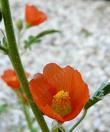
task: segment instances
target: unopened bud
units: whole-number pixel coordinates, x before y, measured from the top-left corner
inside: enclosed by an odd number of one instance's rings
[[[19,19],[16,23],[16,27],[17,27],[19,31],[21,31],[23,27],[23,23],[21,19]]]

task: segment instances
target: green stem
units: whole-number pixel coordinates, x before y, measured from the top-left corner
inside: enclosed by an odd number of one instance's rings
[[[22,108],[27,122],[27,125],[30,131],[31,132],[33,131],[32,122],[30,116],[30,114],[28,110],[26,105],[28,104],[25,104],[24,98],[23,94],[22,89],[20,89],[21,97]]]
[[[66,132],[61,123],[58,122],[58,132]]]
[[[52,129],[52,132],[66,132],[66,131],[63,127],[61,123],[57,122],[56,127],[55,125]]]
[[[21,86],[23,89],[23,90],[28,98],[29,103],[38,122],[42,130],[42,132],[49,132],[48,126],[47,125],[43,117],[43,116],[38,108],[34,102],[33,103],[32,97],[30,93],[28,81],[27,81],[24,70],[22,64],[19,54],[17,47],[16,41],[14,33],[12,21],[10,9],[9,5],[9,1],[7,0],[0,0],[1,7],[4,20],[5,27],[8,43],[9,52],[9,56],[13,65],[14,68],[20,81],[21,85]]]
[[[82,116],[79,120],[77,123],[76,121],[76,124],[68,131],[71,132],[79,125],[86,115],[87,114],[87,110],[85,108]]]

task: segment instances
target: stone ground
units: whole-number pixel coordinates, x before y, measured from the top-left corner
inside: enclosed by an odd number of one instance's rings
[[[96,0],[65,0],[61,1],[57,0],[47,0],[49,1],[41,0],[10,0],[13,18],[15,20],[19,19],[24,17],[24,7],[26,3],[31,3],[35,4],[42,9],[47,13],[49,17],[48,21],[38,27],[30,29],[25,34],[22,40],[32,33],[34,34],[45,29],[55,28],[60,30],[63,32],[60,34],[55,34],[50,36],[45,37],[41,44],[33,46],[33,47],[30,51],[26,51],[22,56],[22,61],[25,69],[33,73],[41,71],[43,67],[46,63],[53,62],[60,64],[61,66],[70,65],[78,69],[82,74],[89,87],[91,95],[103,81],[109,80],[110,76],[110,3],[106,1]],[[24,117],[21,111],[17,105],[15,106],[17,103],[15,94],[0,80],[0,103],[9,103],[10,109],[6,112],[0,115],[0,132],[21,132],[25,128],[25,124]],[[100,102],[88,111],[88,114],[83,122],[79,126],[74,132],[110,132],[110,95],[108,95],[104,100]],[[10,63],[7,57],[0,53],[0,74],[2,74],[3,70],[7,68],[11,67]],[[67,125],[69,126],[73,122],[68,122]],[[51,119],[47,119],[48,122],[51,123]],[[27,132],[27,128],[23,131]],[[4,27],[1,24],[0,27]],[[25,52],[22,50],[21,48],[21,52]]]

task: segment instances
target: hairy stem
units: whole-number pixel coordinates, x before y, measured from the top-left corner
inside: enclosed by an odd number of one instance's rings
[[[76,124],[68,131],[71,132],[79,125],[86,115],[87,114],[87,110],[85,109],[84,109],[82,117],[80,118],[78,122],[76,122]]]
[[[22,105],[21,103],[22,107],[25,117],[27,123],[28,129],[29,127],[30,132],[34,132],[33,131],[32,123],[29,111],[27,108],[26,104],[27,105],[26,103],[25,105],[25,100],[23,94],[22,89],[20,89],[21,98],[20,96],[21,100]]]

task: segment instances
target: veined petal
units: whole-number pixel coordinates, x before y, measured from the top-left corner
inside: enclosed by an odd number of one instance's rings
[[[57,73],[61,72],[62,68],[60,68],[57,64],[53,63],[50,63],[48,64],[44,67],[43,72],[44,77],[48,80],[51,80],[52,79],[54,75],[59,74]]]
[[[47,105],[45,104],[50,104],[52,99],[52,93],[50,91],[51,87],[52,86],[48,84],[48,83],[44,78],[42,74],[38,73],[39,74],[36,74],[32,80],[30,82],[30,90],[34,100],[36,102],[41,106],[38,107],[43,106]]]
[[[74,69],[72,67],[72,73],[70,69],[69,71],[70,67],[68,66],[64,68],[61,68],[58,72],[57,71],[55,75],[54,73],[52,77],[48,79],[48,82],[56,88],[57,88],[57,91],[64,90],[64,91],[68,91],[72,84],[73,73]]]
[[[73,109],[72,112],[64,117],[65,120],[70,120],[76,117],[81,111],[89,99],[89,92],[87,84],[86,85],[82,78],[80,74],[77,70],[74,70],[74,71],[72,79],[72,84],[69,90],[70,95]]]

